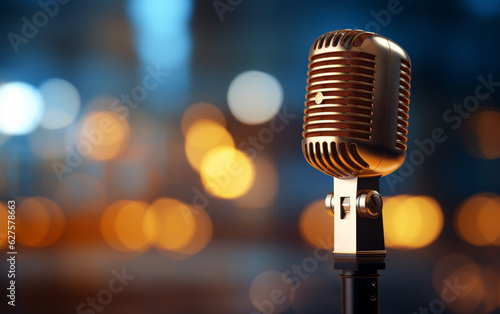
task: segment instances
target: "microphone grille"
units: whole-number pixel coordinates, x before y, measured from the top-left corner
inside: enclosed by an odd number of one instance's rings
[[[408,130],[407,131],[408,124],[409,114],[408,116],[409,109],[409,105],[411,74],[411,64],[407,61],[401,58],[400,75],[399,100],[398,107],[398,114],[396,142],[395,144],[396,148],[402,150],[406,150],[407,146],[406,146]]]
[[[365,52],[344,50],[332,51],[311,53],[307,81],[303,138],[318,136],[333,136],[369,140],[371,135],[373,96],[375,77],[376,56]],[[325,34],[317,39],[313,45],[311,51],[332,46],[361,45],[363,40],[376,34],[359,31],[342,30]]]

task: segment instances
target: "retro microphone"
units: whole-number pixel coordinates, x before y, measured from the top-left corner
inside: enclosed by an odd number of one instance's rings
[[[322,35],[315,41],[310,50],[302,146],[304,156],[312,166],[334,178],[333,191],[326,196],[326,207],[334,212],[334,249],[335,269],[342,270],[342,306],[344,314],[378,313],[378,271],[385,268],[385,250],[382,215],[382,199],[379,193],[379,178],[398,169],[404,161],[406,148],[410,89],[410,74],[411,64],[408,54],[394,42],[378,34],[357,30],[339,30]]]

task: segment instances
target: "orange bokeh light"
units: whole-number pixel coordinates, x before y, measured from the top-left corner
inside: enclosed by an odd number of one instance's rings
[[[299,220],[299,230],[302,237],[305,242],[312,247],[316,248],[317,247],[327,250],[333,250],[334,238],[334,221],[332,212],[326,209],[324,199],[320,199],[310,203],[303,211]]]
[[[156,245],[160,248],[175,251],[183,249],[190,243],[194,236],[197,228],[196,221],[193,214],[185,204],[175,199],[167,198],[160,198],[151,205],[150,209],[158,227],[158,234],[156,240]]]
[[[7,206],[3,203],[0,203],[0,222],[1,226],[5,226],[5,228],[7,228],[8,222],[8,210]],[[7,232],[1,232],[0,235],[0,249],[7,247],[7,243],[8,236]]]
[[[35,247],[42,243],[49,232],[51,222],[50,221],[50,216],[47,210],[42,203],[33,198],[27,198],[17,204],[16,215],[16,243],[30,247]]]
[[[150,247],[155,236],[155,223],[151,216],[147,215],[148,205],[143,202],[129,202],[119,209],[115,218],[114,225],[117,238],[121,241],[121,243],[131,250],[141,252],[146,250]]]
[[[84,117],[81,123],[78,140],[76,148],[79,154],[85,157],[96,160],[110,160],[120,155],[126,148],[130,139],[130,128],[127,121],[117,113],[104,111],[99,111],[90,113]]]
[[[467,124],[469,131],[466,135],[473,136],[466,147],[468,151],[478,158],[487,159],[495,159],[500,158],[500,145],[497,144],[500,142],[500,130],[497,125],[500,125],[500,112],[496,110],[487,110],[473,114]]]
[[[221,125],[214,121],[203,119],[197,121],[190,126],[186,134],[185,151],[187,159],[194,170],[199,171],[203,160],[209,151],[218,147],[229,147],[234,148],[235,145],[232,137],[226,129]]]
[[[435,241],[441,232],[444,222],[443,214],[440,205],[435,199],[425,196],[412,196],[402,195],[394,197],[384,198],[383,214],[385,239],[387,247],[413,249],[424,247]]]
[[[184,113],[181,121],[181,125],[182,133],[186,136],[187,132],[191,125],[200,120],[206,119],[214,121],[224,127],[226,126],[226,120],[224,115],[221,110],[214,105],[209,103],[203,102],[199,102],[190,106]]]
[[[233,199],[238,198],[246,194],[250,189],[254,183],[255,179],[255,166],[252,160],[244,153],[231,147],[226,146],[214,149],[207,153],[202,163],[200,170],[200,174],[202,182],[206,190],[214,196],[227,199]]]
[[[456,212],[454,218],[454,226],[457,233],[464,241],[477,246],[496,245],[500,245],[500,229],[497,222],[500,221],[500,196],[490,193],[483,193],[472,196],[464,201]]]

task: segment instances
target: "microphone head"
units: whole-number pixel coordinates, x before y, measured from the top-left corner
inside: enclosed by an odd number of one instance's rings
[[[410,89],[410,75],[411,63],[408,55],[399,45],[384,37],[374,33],[357,30],[338,30],[320,36],[312,45],[309,56],[309,64],[302,147],[305,158],[312,166],[325,173],[338,178],[383,176],[392,173],[404,162],[406,148]]]

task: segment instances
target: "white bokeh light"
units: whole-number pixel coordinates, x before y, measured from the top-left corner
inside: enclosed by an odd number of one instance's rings
[[[247,71],[240,74],[234,78],[229,87],[228,94],[228,100],[229,108],[233,115],[241,122],[247,124],[258,124],[266,122],[270,120],[277,114],[281,107],[283,100],[283,92],[280,82],[274,77],[266,73],[258,71]]]
[[[12,82],[0,86],[0,132],[12,135],[23,135],[32,132],[39,124],[42,118],[44,109],[42,96],[36,88],[28,84],[21,82]]]
[[[45,106],[45,110],[41,124],[43,128],[52,130],[65,127],[73,122],[78,114],[80,107],[80,97],[76,88],[69,82],[62,79],[54,78],[46,81],[40,86],[40,92],[43,98]]]

